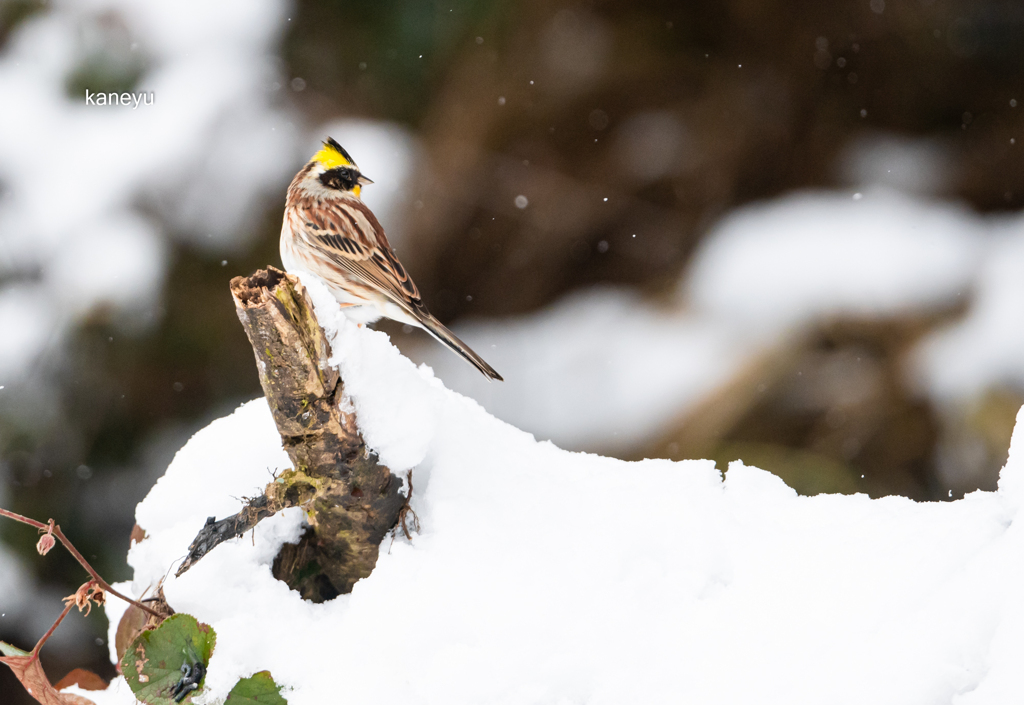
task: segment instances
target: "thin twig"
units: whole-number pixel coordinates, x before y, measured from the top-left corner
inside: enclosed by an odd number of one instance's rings
[[[61,614],[50,628],[39,640],[36,644],[31,653],[33,658],[38,658],[38,654],[42,647],[49,638],[75,605],[73,601],[68,603]]]
[[[104,591],[121,599],[141,609],[159,619],[161,615],[149,607],[126,596],[115,590],[104,580],[65,536],[58,525],[53,525],[52,533],[64,546]],[[40,530],[49,530],[50,525],[42,523],[16,513],[0,508],[0,515],[34,527]]]
[[[5,516],[12,519],[32,526],[38,529],[44,530],[48,529],[48,525],[31,519],[2,508],[0,508],[0,516]]]

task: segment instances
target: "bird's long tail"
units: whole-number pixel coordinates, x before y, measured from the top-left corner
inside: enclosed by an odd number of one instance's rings
[[[489,379],[503,381],[502,377],[484,360],[428,312],[416,316],[426,331],[439,341],[461,356]]]

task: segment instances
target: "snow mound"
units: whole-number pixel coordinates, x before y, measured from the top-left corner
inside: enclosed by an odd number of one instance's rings
[[[741,321],[755,329],[774,329],[832,315],[886,316],[947,305],[970,289],[983,249],[983,224],[963,209],[949,205],[925,202],[881,188],[850,195],[799,194],[738,210],[723,221],[698,250],[681,293],[695,309],[721,319]]]
[[[413,466],[416,490],[412,502],[423,528],[411,541],[386,539],[375,571],[349,594],[320,605],[306,603],[270,575],[274,555],[301,532],[301,512],[289,511],[262,523],[252,535],[220,546],[180,579],[172,572],[207,516],[231,513],[287,461],[264,400],[255,400],[193,436],[136,513],[150,537],[130,550],[136,596],[166,576],[165,593],[172,606],[212,625],[219,634],[203,700],[219,703],[237,679],[267,668],[287,688],[290,705],[318,705],[339,699],[354,703],[600,703],[679,702],[722,703],[998,703],[1024,698],[1024,610],[1024,523],[1014,521],[1024,496],[1024,432],[1018,428],[998,492],[976,492],[955,503],[917,503],[903,498],[829,495],[801,497],[768,472],[734,462],[724,477],[710,460],[627,462],[559,449],[495,419],[474,402],[444,388],[427,367],[415,367],[381,334],[346,321],[319,282],[308,282],[367,441],[396,471]],[[129,705],[133,699],[119,682],[105,693],[88,695],[100,705]]]
[[[988,389],[1002,385],[1017,388],[1024,387],[1024,329],[1018,324],[1024,312],[1024,277],[1020,276],[1024,265],[1024,219],[1019,218],[997,229],[986,254],[976,286],[976,294],[968,314],[961,320],[928,336],[918,349],[913,362],[916,378],[936,399],[949,400],[977,397]]]

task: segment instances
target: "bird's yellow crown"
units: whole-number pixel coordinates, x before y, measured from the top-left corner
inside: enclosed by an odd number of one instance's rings
[[[312,160],[322,165],[327,169],[346,166],[355,166],[350,156],[345,149],[340,146],[333,138],[329,137],[323,143],[323,147],[313,155]]]

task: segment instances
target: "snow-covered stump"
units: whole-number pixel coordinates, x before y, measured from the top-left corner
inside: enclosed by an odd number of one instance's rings
[[[271,267],[247,278],[235,277],[230,286],[240,320],[253,347],[261,383],[285,449],[294,467],[269,483],[263,496],[250,499],[240,513],[218,521],[211,518],[193,542],[179,576],[217,544],[243,534],[262,519],[286,507],[303,506],[312,529],[299,544],[286,544],[274,564],[274,573],[307,598],[319,602],[350,591],[357,580],[368,576],[376,564],[381,540],[398,522],[408,500],[401,492],[402,482],[368,450],[359,431],[354,412],[340,408],[344,385],[337,367],[327,363],[331,355],[330,344],[316,318],[308,294],[297,278]]]

